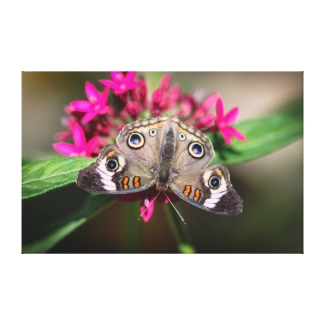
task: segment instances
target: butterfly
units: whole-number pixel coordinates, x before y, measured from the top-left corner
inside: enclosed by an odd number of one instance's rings
[[[105,194],[126,194],[145,190],[155,185],[157,191],[166,192],[169,188],[185,201],[210,212],[223,215],[235,215],[242,212],[243,202],[241,198],[237,193],[230,182],[230,176],[226,167],[221,164],[208,165],[214,157],[215,153],[210,139],[197,129],[184,123],[177,117],[158,116],[153,118],[136,121],[125,126],[120,132],[116,140],[116,145],[108,145],[102,149],[96,161],[86,168],[79,171],[76,182],[77,186],[86,191]]]

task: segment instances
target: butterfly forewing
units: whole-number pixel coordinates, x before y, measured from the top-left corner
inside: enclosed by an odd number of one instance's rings
[[[175,155],[173,161],[173,167],[177,172],[181,173],[194,171],[199,170],[207,166],[215,156],[212,143],[211,143],[210,139],[197,129],[182,122],[176,117],[171,118],[171,123],[173,127],[175,138]]]
[[[157,166],[159,162],[159,149],[162,144],[164,136],[167,132],[168,126],[170,125],[170,121],[168,117],[160,116],[158,117],[134,122],[127,125],[121,130],[117,138],[117,144],[121,150],[135,161],[145,167],[150,168]],[[138,142],[134,142],[133,140],[138,140]]]
[[[110,145],[103,148],[99,156],[95,162],[88,167],[80,171],[77,178],[77,186],[89,192],[109,194],[119,194],[142,191],[150,187],[155,183],[152,172],[148,169],[135,162],[115,146]]]

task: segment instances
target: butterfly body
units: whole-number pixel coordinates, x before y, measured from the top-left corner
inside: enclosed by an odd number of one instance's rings
[[[110,194],[121,194],[142,191],[154,185],[158,191],[166,191],[170,188],[180,197],[186,201],[202,209],[215,213],[227,215],[239,214],[242,210],[242,200],[232,186],[227,168],[220,164],[207,167],[215,155],[210,139],[193,127],[185,124],[176,117],[161,116],[149,119],[137,121],[125,126],[117,136],[117,146],[109,145],[102,149],[95,163],[79,172],[76,185],[85,190],[91,192]]]

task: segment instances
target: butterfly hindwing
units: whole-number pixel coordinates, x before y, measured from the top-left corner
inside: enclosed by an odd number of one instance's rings
[[[231,184],[229,173],[226,167],[220,164],[215,164],[217,165],[210,166],[200,171],[178,174],[170,185],[171,189],[179,196],[186,201],[198,207],[206,210],[210,212],[225,215],[234,215],[238,214],[242,211],[243,203],[242,199],[237,193]]]
[[[84,190],[91,192],[107,194],[121,194],[142,191],[150,187],[155,183],[154,181],[152,172],[145,167],[137,163],[125,154],[118,148],[112,145],[108,145],[102,149],[96,161],[88,167],[79,171],[77,179],[77,186]]]

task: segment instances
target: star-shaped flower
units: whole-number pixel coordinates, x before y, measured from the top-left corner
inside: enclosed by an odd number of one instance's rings
[[[216,111],[217,115],[215,123],[216,123],[216,128],[220,131],[222,136],[227,144],[231,146],[231,137],[238,139],[240,141],[245,141],[247,140],[244,134],[243,134],[238,130],[232,127],[231,124],[235,123],[239,113],[239,107],[236,107],[232,109],[225,115],[224,114],[224,108],[222,99],[219,97],[217,100],[216,107]]]
[[[153,116],[159,116],[163,112],[168,109],[172,109],[176,104],[180,97],[181,90],[179,85],[175,85],[170,88],[171,76],[170,74],[165,74],[160,82],[159,88],[156,89],[152,94],[152,102]]]
[[[106,87],[103,92],[104,93],[100,93],[92,83],[87,81],[85,84],[85,92],[88,100],[76,100],[71,103],[69,107],[73,110],[87,113],[82,117],[81,122],[88,122],[94,119],[98,115],[103,115],[112,110],[107,104],[108,96],[108,90]]]
[[[112,80],[99,80],[100,83],[105,86],[112,89],[116,95],[120,95],[126,93],[126,92],[135,88],[139,85],[140,85],[142,81],[140,80],[134,81],[135,75],[136,77],[136,72],[127,72],[126,75],[119,71],[115,72],[110,72],[110,74],[112,78]]]
[[[75,156],[83,156],[92,157],[92,153],[98,153],[98,145],[99,137],[95,136],[87,142],[83,128],[77,123],[74,123],[72,127],[72,134],[75,145],[68,143],[61,142],[53,144],[54,149],[59,153],[63,155],[72,157]]]
[[[216,99],[216,115],[213,113],[209,113],[201,117],[199,122],[194,126],[204,132],[214,132],[219,130],[221,134],[227,145],[231,145],[231,137],[238,139],[240,141],[246,141],[246,136],[238,130],[232,127],[231,124],[235,123],[239,113],[239,109],[240,108],[236,107],[232,109],[224,116],[224,110],[222,98],[218,96]]]

